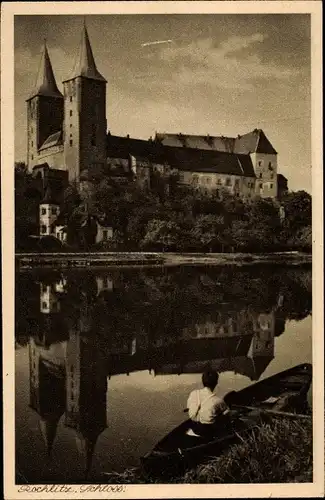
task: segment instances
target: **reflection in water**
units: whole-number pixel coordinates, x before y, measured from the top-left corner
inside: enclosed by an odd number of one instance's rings
[[[170,374],[201,373],[208,364],[220,372],[233,372],[247,377],[252,381],[258,380],[274,357],[274,339],[284,332],[287,319],[302,319],[311,313],[311,275],[309,270],[281,270],[278,275],[272,270],[258,268],[247,271],[221,268],[190,271],[189,269],[126,271],[57,274],[48,272],[39,275],[23,273],[17,276],[16,331],[16,347],[29,346],[30,391],[30,406],[39,416],[40,429],[47,451],[50,456],[60,419],[64,414],[64,426],[74,429],[79,458],[87,475],[91,467],[92,459],[98,437],[107,428],[107,381],[113,376],[147,370],[151,377]]]

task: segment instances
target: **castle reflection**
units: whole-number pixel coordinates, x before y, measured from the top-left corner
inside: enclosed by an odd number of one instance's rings
[[[153,376],[202,372],[208,364],[220,372],[231,371],[247,377],[253,381],[258,380],[275,355],[275,337],[284,333],[286,319],[301,319],[311,313],[311,280],[309,270],[301,279],[301,270],[298,280],[293,271],[286,276],[281,273],[281,281],[272,273],[255,277],[239,270],[207,271],[191,275],[180,270],[166,271],[127,272],[123,271],[55,274],[43,276],[19,275],[16,309],[16,345],[29,344],[30,384],[30,405],[39,415],[41,432],[49,455],[51,451],[60,419],[64,414],[64,426],[74,429],[77,446],[87,474],[90,468],[97,439],[107,426],[107,397],[108,381],[112,376],[146,370]]]

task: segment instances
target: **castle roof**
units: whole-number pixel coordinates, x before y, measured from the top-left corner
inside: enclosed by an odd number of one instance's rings
[[[66,80],[70,80],[81,76],[89,79],[101,81],[106,82],[105,78],[101,75],[97,69],[92,50],[87,30],[86,25],[84,24],[82,32],[78,55],[77,56],[75,66],[71,76]]]
[[[235,153],[249,154],[250,153],[256,153],[277,154],[277,151],[275,150],[263,131],[262,129],[255,129],[253,131],[238,137],[235,139],[234,150]]]
[[[176,147],[182,147],[194,149],[208,150],[226,152],[233,152],[233,147],[235,139],[230,137],[221,137],[206,135],[188,135],[182,134],[160,133],[156,133],[155,140],[161,143],[165,146]]]
[[[197,172],[214,173],[251,177],[255,177],[252,161],[249,155],[244,155],[215,151],[200,150],[185,148],[170,148],[166,148],[166,156],[170,165],[175,168],[185,171]]]
[[[255,177],[252,161],[248,154],[237,154],[215,150],[198,149],[187,147],[168,146],[156,141],[148,141],[124,137],[107,135],[107,157],[127,158],[131,155],[141,161],[144,157],[153,163],[168,163],[171,167],[185,171],[217,173],[250,177]]]
[[[55,79],[52,67],[47,48],[46,43],[44,43],[44,47],[40,63],[39,69],[35,86],[27,101],[31,99],[36,96],[43,96],[52,97],[63,98],[62,94],[58,89]]]
[[[40,151],[47,148],[63,144],[62,137],[62,131],[58,131],[50,135],[44,142],[41,146],[40,149]]]
[[[128,136],[125,137],[115,136],[108,134],[107,139],[107,156],[110,157],[129,158],[130,155],[140,158],[157,157],[161,149],[158,144],[151,141],[131,138]]]
[[[167,133],[156,133],[155,140],[165,146],[217,151],[223,152],[243,154],[248,154],[256,152],[259,153],[278,154],[268,139],[262,129],[256,129],[251,132],[235,138],[222,136],[198,135],[175,134]]]

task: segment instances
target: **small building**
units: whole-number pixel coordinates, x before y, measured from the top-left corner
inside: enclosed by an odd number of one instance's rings
[[[105,219],[99,220],[101,219],[97,219],[96,222],[97,228],[97,232],[95,238],[95,243],[100,243],[107,242],[111,240],[113,236],[113,228],[111,224],[107,221]]]
[[[67,243],[67,226],[63,225],[58,225],[54,223],[54,227],[55,237],[58,239],[63,243]]]

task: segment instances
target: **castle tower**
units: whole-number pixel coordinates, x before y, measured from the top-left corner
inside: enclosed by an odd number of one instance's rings
[[[63,96],[58,89],[55,79],[46,44],[45,42],[35,86],[27,101],[27,163],[29,171],[37,164],[38,151],[46,139],[52,134],[61,130],[63,121]]]
[[[44,363],[43,356],[45,351],[43,347],[36,344],[35,340],[31,337],[29,341],[29,357],[30,379],[30,406],[40,417],[39,423],[41,434],[43,438],[47,455],[50,456],[57,431],[59,421],[64,412],[65,406],[65,392],[64,381],[60,374],[60,369],[55,370],[55,365],[51,365],[54,369],[50,372]],[[56,376],[54,373],[56,370]]]
[[[94,344],[92,342],[88,343],[83,340],[80,326],[77,320],[76,328],[71,328],[66,353],[66,402],[65,425],[75,430],[76,443],[84,469],[86,478],[90,471],[96,443],[100,434],[104,431],[107,426],[106,415],[106,396],[107,390],[106,359],[103,351]]]
[[[65,164],[69,174],[69,180],[79,180],[80,174],[85,168],[90,173],[103,169],[106,159],[106,79],[98,72],[95,62],[86,27],[84,24],[78,55],[74,70],[70,78],[64,81],[64,152]]]

